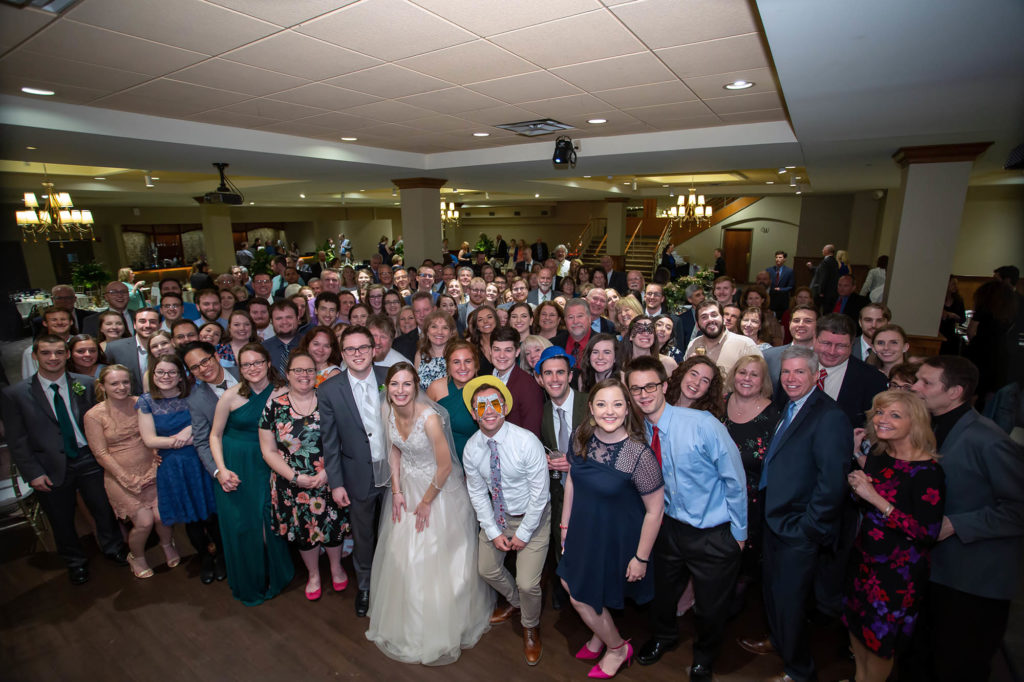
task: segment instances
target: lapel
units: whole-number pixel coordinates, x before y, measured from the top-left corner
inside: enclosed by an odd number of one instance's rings
[[[822,391],[816,389],[812,389],[815,394],[810,396],[799,411],[794,419],[788,426],[785,431],[777,435],[779,438],[777,445],[773,442],[770,447],[771,453],[771,457],[765,463],[765,467],[770,463],[802,423],[816,407],[821,398]],[[788,409],[788,400],[783,409]],[[782,420],[785,418],[785,413],[783,412]]]
[[[88,407],[86,395],[85,392],[80,396],[73,391],[70,392],[70,400],[72,411],[72,416],[76,424],[81,425],[84,414]],[[67,377],[69,391],[76,380],[74,376],[70,372]],[[90,388],[86,386],[86,392]]]
[[[56,425],[58,423],[52,408],[52,404],[47,398],[46,393],[41,383],[35,374],[30,380],[30,392],[44,415],[52,422]]]
[[[977,420],[980,415],[976,410],[971,409],[956,423],[944,441],[941,454],[953,453],[960,449],[958,441],[962,434]]]
[[[361,415],[356,404],[350,383],[348,368],[339,375],[338,386],[343,401],[350,412],[355,423],[360,425],[360,428],[363,428]]]
[[[587,416],[587,412],[588,406],[587,401],[587,397],[584,393],[574,390],[574,398],[572,414],[573,426],[574,427],[581,423]]]

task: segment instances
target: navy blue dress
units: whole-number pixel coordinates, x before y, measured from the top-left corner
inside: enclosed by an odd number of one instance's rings
[[[585,458],[568,452],[573,489],[571,514],[562,557],[556,573],[565,580],[572,598],[591,606],[599,615],[605,607],[622,609],[626,596],[640,605],[654,598],[653,572],[649,567],[644,579],[628,583],[625,577],[627,566],[637,551],[645,510],[642,497],[664,487],[661,469],[651,448],[645,443],[630,439],[607,445],[593,436],[588,444]]]

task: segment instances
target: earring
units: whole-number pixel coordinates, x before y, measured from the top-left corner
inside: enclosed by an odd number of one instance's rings
[[[596,421],[594,417],[590,415],[589,420],[589,424],[592,428],[596,426]]]

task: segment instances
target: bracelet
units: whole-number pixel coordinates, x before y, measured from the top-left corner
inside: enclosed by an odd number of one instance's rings
[[[432,480],[431,479],[430,485],[434,488],[439,492],[441,492],[442,488],[436,485],[436,483]]]
[[[894,509],[894,506],[890,503],[887,508],[887,509],[882,512],[882,516],[887,519],[890,515]]]
[[[394,490],[393,493],[393,495],[403,495],[403,492],[400,490]]]
[[[295,485],[300,474],[297,471],[293,470],[294,475],[293,476],[290,482]]]
[[[558,527],[562,530],[567,530],[568,528],[568,526],[566,525],[561,525]]]
[[[645,565],[649,563],[649,559],[647,560],[642,559],[634,553],[634,558],[641,563]]]

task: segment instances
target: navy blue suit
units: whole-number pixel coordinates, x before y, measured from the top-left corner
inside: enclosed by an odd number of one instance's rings
[[[795,284],[794,271],[790,267],[783,265],[781,266],[773,266],[767,270],[771,279],[771,284],[769,293],[770,299],[770,309],[776,312],[778,317],[781,319],[781,313],[788,309],[790,296]]]

